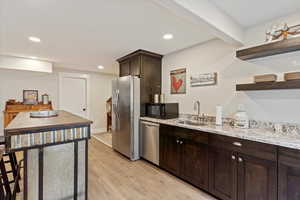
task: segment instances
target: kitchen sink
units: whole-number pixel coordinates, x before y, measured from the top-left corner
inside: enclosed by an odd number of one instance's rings
[[[203,121],[193,120],[178,120],[177,123],[182,124],[196,126],[205,126],[208,124],[204,122]]]

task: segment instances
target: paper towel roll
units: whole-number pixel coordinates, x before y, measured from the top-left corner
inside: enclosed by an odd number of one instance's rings
[[[220,125],[221,126],[223,124],[222,119],[223,115],[222,117],[222,106],[216,106],[216,125]]]

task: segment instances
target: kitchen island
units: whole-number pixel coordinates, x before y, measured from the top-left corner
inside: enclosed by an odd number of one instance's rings
[[[58,116],[46,118],[32,118],[29,112],[19,113],[16,117],[4,130],[6,143],[5,147],[7,152],[11,152],[24,151],[24,200],[82,199],[88,199],[87,191],[88,183],[87,179],[88,159],[88,139],[90,139],[90,126],[92,122],[80,117],[64,111],[59,111]]]

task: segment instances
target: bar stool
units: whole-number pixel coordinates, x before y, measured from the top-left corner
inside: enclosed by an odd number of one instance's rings
[[[15,199],[16,193],[21,191],[20,190],[19,181],[20,178],[21,160],[19,164],[16,157],[16,155],[13,151],[13,153],[3,153],[2,157],[0,161],[1,184],[1,188],[5,191],[6,196],[4,199],[6,198],[11,199]],[[5,143],[4,137],[0,137],[0,145],[4,145]],[[8,174],[12,174],[12,178],[10,181],[9,178]],[[7,170],[7,165],[10,165],[11,170]],[[12,184],[14,184],[14,186],[13,191],[10,186]],[[4,158],[8,158],[9,159],[4,159]]]

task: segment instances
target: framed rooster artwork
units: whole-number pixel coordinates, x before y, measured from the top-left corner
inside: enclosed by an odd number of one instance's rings
[[[171,94],[185,94],[186,92],[186,69],[178,69],[170,72],[171,86]]]

